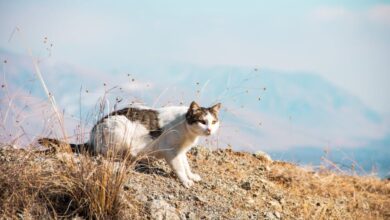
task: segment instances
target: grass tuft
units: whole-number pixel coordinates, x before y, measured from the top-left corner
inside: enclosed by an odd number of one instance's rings
[[[0,216],[7,218],[24,218],[29,217],[35,219],[47,218],[49,216],[52,218],[66,218],[79,216],[84,218],[105,219],[129,217],[129,213],[135,213],[128,210],[137,209],[129,199],[124,197],[122,192],[125,181],[129,178],[127,171],[126,161],[119,162],[112,158],[107,158],[101,157],[93,158],[87,155],[80,155],[76,157],[70,154],[64,153],[58,153],[54,155],[45,155],[38,153],[34,153],[22,150],[8,150],[4,148],[0,148],[2,164],[0,167],[0,202]],[[125,216],[123,210],[127,211]]]

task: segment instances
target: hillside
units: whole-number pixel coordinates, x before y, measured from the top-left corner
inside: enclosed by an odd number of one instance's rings
[[[196,147],[188,154],[193,170],[201,175],[203,180],[189,189],[183,188],[163,161],[156,161],[145,163],[125,163],[104,158],[94,158],[58,152],[47,153],[35,153],[3,146],[0,152],[0,218],[38,219],[45,218],[59,218],[138,219],[390,219],[390,181],[371,177],[347,176],[323,170],[314,171],[285,162],[268,160],[265,156],[224,149],[212,151],[203,147]]]

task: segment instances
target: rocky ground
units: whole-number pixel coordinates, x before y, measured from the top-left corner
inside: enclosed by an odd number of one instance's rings
[[[113,214],[108,210],[109,215],[93,215],[92,218],[102,218],[106,217],[122,219],[130,218],[137,219],[390,219],[390,181],[371,177],[348,176],[320,169],[315,171],[297,166],[293,164],[279,161],[273,161],[264,154],[254,154],[234,151],[230,149],[212,151],[203,147],[197,147],[188,153],[192,169],[202,177],[202,181],[193,185],[190,189],[184,188],[172,173],[164,161],[155,161],[148,164],[138,163],[126,167],[126,178],[119,184],[120,188],[117,195],[120,199],[121,209],[114,209],[122,214]],[[15,203],[9,196],[11,192],[6,189],[0,189],[0,203],[9,204],[1,206],[0,214],[4,217],[15,216],[19,218],[24,218],[23,198],[17,199],[23,204],[12,212],[10,202]],[[53,218],[91,218],[91,212],[83,211],[73,206],[60,215],[58,210],[53,214],[53,208],[35,215],[41,217],[42,215]],[[6,172],[11,168],[3,164],[15,161],[16,154],[0,150],[0,168],[3,173],[0,177],[0,187],[11,187]],[[39,163],[46,163],[51,160],[53,164],[41,169],[38,175],[52,175],[54,166],[64,167],[64,157],[41,156],[34,156],[34,162],[39,158]],[[63,200],[64,205],[73,199]],[[123,203],[131,203],[131,206],[123,206]],[[58,183],[54,188],[58,190]],[[14,178],[20,178],[17,174]],[[57,160],[62,162],[57,164]],[[116,199],[113,199],[115,205]]]
[[[165,163],[159,161],[153,163],[151,169],[139,169],[144,172],[132,171],[131,177],[125,186],[126,192],[142,203],[145,208],[143,217],[150,217],[154,219],[357,219],[383,219],[390,218],[390,182],[363,178],[337,175],[328,171],[316,172],[310,171],[285,162],[273,161],[261,154],[253,154],[233,151],[229,149],[223,150],[211,151],[206,148],[195,148],[188,154],[194,171],[202,176],[202,181],[189,189],[182,187],[178,181],[170,174],[170,170]]]

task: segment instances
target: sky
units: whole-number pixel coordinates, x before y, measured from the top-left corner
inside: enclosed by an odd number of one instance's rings
[[[31,47],[33,55],[39,59],[42,65],[61,63],[77,66],[81,80],[83,74],[102,80],[119,73],[127,72],[135,66],[153,66],[157,68],[175,65],[210,67],[216,66],[227,67],[246,67],[276,70],[287,73],[304,73],[323,78],[361,101],[370,109],[387,118],[390,114],[390,103],[388,98],[390,73],[390,1],[384,1],[301,1],[196,1],[191,2],[171,1],[158,2],[152,1],[85,1],[81,2],[73,1],[56,2],[52,1],[0,1],[0,48],[10,52],[21,55],[27,55],[26,49]],[[66,106],[72,108],[68,100]],[[63,98],[70,100],[72,96]],[[172,78],[178,76],[172,73]],[[14,31],[16,27],[21,31]]]
[[[7,88],[0,90],[0,119],[6,124],[11,122],[9,110],[13,108],[17,123],[9,125],[18,127],[20,133],[9,130],[16,138],[21,135],[37,137],[27,130],[39,130],[37,124],[45,126],[51,119],[42,121],[42,117],[53,115],[47,109],[42,111],[46,99],[33,74],[32,62],[28,55],[28,48],[37,60],[50,90],[55,95],[60,109],[66,113],[67,129],[73,132],[80,119],[77,115],[79,111],[93,108],[106,89],[101,82],[120,87],[122,96],[126,99],[123,103],[136,99],[141,99],[151,105],[166,103],[174,104],[199,98],[206,103],[211,103],[224,94],[223,104],[228,110],[222,118],[226,120],[220,137],[241,149],[253,151],[261,149],[272,150],[296,149],[296,147],[323,147],[328,146],[336,148],[381,147],[384,156],[390,153],[384,150],[390,139],[390,86],[390,1],[299,1],[158,1],[38,1],[0,0],[0,59],[7,60],[2,62],[2,84],[7,84]],[[17,112],[25,111],[24,103],[29,104],[36,113],[29,112],[30,128],[26,125],[27,119],[19,120]],[[261,91],[254,94],[235,96],[250,88],[259,87]],[[55,128],[41,128],[43,133],[50,134]],[[231,88],[240,87],[244,91],[225,92]],[[388,172],[390,164],[383,162],[385,168],[383,172]],[[369,162],[377,159],[365,157]],[[201,90],[204,95],[195,92]]]
[[[390,92],[388,84],[390,77],[390,1],[361,1],[194,1],[190,2],[174,1],[155,2],[151,1],[61,1],[0,1],[0,46],[11,51],[23,52],[27,46],[32,48],[35,56],[44,56],[46,51],[42,43],[44,36],[52,43],[51,58],[106,71],[125,68],[130,64],[161,64],[188,63],[206,66],[220,65],[245,66],[256,66],[289,71],[301,71],[317,74],[357,96],[365,103],[377,111],[386,114],[390,113],[390,103],[387,97]],[[19,27],[22,32],[21,36],[10,37],[15,27]]]

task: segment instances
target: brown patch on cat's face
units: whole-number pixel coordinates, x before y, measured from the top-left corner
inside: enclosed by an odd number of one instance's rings
[[[219,103],[209,108],[201,107],[194,101],[190,104],[190,106],[186,115],[186,119],[188,124],[193,124],[197,122],[201,122],[201,121],[205,120],[206,115],[209,113],[214,117],[217,122],[218,120],[218,115],[221,104]]]

